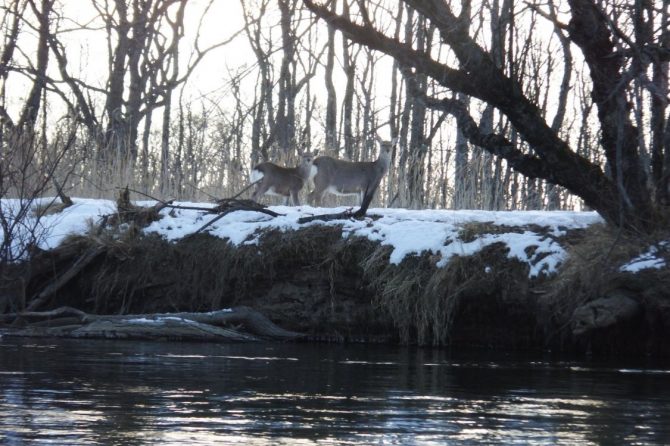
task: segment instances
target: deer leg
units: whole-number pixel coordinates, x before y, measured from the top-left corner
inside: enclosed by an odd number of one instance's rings
[[[291,190],[290,192],[294,207],[295,206],[300,206],[300,204],[299,195],[297,190]]]
[[[261,182],[256,189],[253,194],[251,199],[256,202],[258,202],[258,198],[266,193],[269,188],[269,187],[262,182]]]
[[[310,192],[309,191],[307,199],[308,203],[312,206],[315,206],[315,194],[316,190],[314,190]]]
[[[370,204],[379,185],[379,182],[377,182],[373,185],[368,185],[364,192],[364,197],[360,208],[354,214],[355,217],[363,217],[366,213]]]
[[[309,194],[309,199],[312,205],[312,206],[317,207],[321,206],[322,199],[325,191],[317,188],[314,188],[316,189]]]

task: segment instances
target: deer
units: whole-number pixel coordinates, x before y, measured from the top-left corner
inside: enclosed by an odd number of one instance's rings
[[[397,142],[397,137],[390,141],[385,141],[376,136],[380,146],[380,151],[378,159],[372,162],[354,162],[337,159],[327,156],[318,157],[313,162],[316,172],[313,178],[315,188],[309,195],[309,201],[314,206],[318,206],[326,192],[343,196],[354,195],[358,196],[361,209],[364,213],[371,201],[382,179],[388,171],[391,161],[392,151]]]
[[[308,152],[300,153],[301,160],[299,165],[295,167],[285,167],[279,166],[271,162],[264,162],[257,165],[252,169],[250,177],[252,183],[259,183],[252,196],[252,200],[257,202],[260,197],[265,194],[285,197],[285,205],[289,205],[289,197],[291,197],[294,205],[299,207],[300,203],[298,194],[304,185],[315,173],[313,166],[314,155]]]

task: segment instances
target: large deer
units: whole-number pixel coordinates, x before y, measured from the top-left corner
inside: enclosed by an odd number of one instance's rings
[[[280,196],[285,197],[285,204],[289,205],[289,197],[291,197],[294,205],[300,205],[298,194],[308,179],[314,175],[313,166],[314,156],[307,152],[300,154],[301,160],[299,165],[295,167],[282,167],[270,162],[264,162],[257,165],[252,169],[250,177],[252,183],[258,182],[258,186],[252,196],[252,200],[257,201],[264,194]]]
[[[312,205],[320,205],[323,195],[327,192],[337,195],[358,195],[360,207],[367,209],[383,177],[388,171],[391,162],[392,150],[397,142],[396,137],[391,141],[384,141],[377,136],[380,146],[380,151],[378,159],[372,162],[354,162],[341,160],[326,156],[322,156],[315,159],[313,164],[317,172],[313,179],[315,188],[309,195],[309,199]]]

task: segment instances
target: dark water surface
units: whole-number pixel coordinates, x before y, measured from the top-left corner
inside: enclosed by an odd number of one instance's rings
[[[235,345],[114,341],[16,339],[0,337],[0,444],[109,445],[144,445],[239,444],[243,445],[360,444],[370,445],[487,444],[613,444],[670,444],[670,367],[666,367],[539,359],[492,352],[457,354],[443,350],[393,347],[296,344]]]

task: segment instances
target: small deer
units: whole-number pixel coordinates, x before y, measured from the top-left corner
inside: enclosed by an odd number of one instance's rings
[[[390,141],[385,141],[377,136],[380,146],[380,153],[378,159],[372,162],[354,162],[341,160],[326,156],[322,156],[315,159],[313,164],[317,171],[313,179],[315,188],[309,195],[309,200],[314,207],[320,205],[323,195],[327,192],[340,196],[356,195],[359,199],[359,204],[367,209],[383,177],[388,171],[391,162],[392,150],[397,142],[397,137]]]
[[[252,183],[258,182],[258,186],[252,196],[252,200],[257,201],[264,194],[280,196],[285,197],[285,204],[289,205],[289,197],[291,197],[294,205],[299,206],[299,192],[307,181],[312,178],[315,172],[313,167],[314,155],[307,152],[300,154],[301,160],[299,165],[295,167],[282,167],[270,162],[264,162],[257,165],[252,169],[250,177]]]

